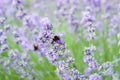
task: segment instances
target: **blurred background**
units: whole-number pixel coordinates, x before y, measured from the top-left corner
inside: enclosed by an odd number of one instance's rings
[[[0,80],[120,80],[120,40],[120,27],[119,23],[120,13],[120,0],[4,0],[0,2]],[[55,58],[55,64],[51,59]],[[50,41],[52,40],[55,42],[54,44]],[[56,53],[51,56],[52,52]],[[45,42],[41,42],[41,40],[45,40]],[[57,61],[55,56],[57,53]],[[76,72],[74,74],[70,71]],[[60,64],[61,61],[61,66]]]

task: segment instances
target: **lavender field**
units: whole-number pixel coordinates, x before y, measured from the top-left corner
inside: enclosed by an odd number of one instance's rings
[[[0,3],[0,80],[120,80],[120,0],[1,0]]]

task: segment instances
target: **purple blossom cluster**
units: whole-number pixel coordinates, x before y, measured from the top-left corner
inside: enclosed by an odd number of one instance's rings
[[[71,31],[74,32],[79,32],[79,28],[78,28],[80,25],[79,18],[80,17],[75,15],[78,14],[80,9],[79,7],[80,3],[80,1],[78,0],[63,0],[65,1],[61,0],[58,0],[57,3],[57,9],[55,13],[56,15],[57,20],[60,22],[62,20],[68,21],[67,22],[69,26]]]
[[[5,33],[1,28],[0,31],[0,46],[1,50],[0,48],[0,54],[1,54],[6,51],[7,51],[9,47],[8,46],[7,39]]]

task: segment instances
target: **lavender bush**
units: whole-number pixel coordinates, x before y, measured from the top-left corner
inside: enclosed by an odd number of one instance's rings
[[[0,80],[120,80],[120,34],[119,20],[120,18],[120,0],[4,0],[0,2],[0,59]]]

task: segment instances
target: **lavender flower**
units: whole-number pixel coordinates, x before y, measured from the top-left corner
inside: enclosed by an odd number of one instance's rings
[[[102,76],[98,74],[95,73],[89,76],[89,80],[102,80]]]

